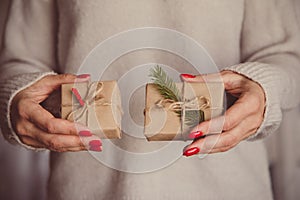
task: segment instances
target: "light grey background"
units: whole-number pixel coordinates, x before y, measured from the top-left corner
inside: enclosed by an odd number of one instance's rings
[[[0,199],[18,199],[26,200],[37,199],[41,200],[46,198],[46,187],[49,170],[49,153],[47,152],[38,153],[26,150],[18,146],[13,146],[9,144],[0,135]],[[300,199],[300,192],[299,188],[300,184],[300,151],[299,147],[300,141],[300,107],[284,113],[285,118],[280,129],[280,134],[276,133],[266,139],[268,147],[274,192],[276,200],[293,200]],[[0,0],[0,35],[2,39],[3,28],[9,4],[9,0]],[[295,8],[298,13],[298,20],[300,26],[300,0],[293,0],[295,4]],[[1,39],[0,40],[0,47],[1,45]]]

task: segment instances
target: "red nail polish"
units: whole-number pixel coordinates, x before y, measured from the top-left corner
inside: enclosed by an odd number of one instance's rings
[[[194,148],[187,149],[183,154],[183,155],[189,157],[187,156],[191,156],[200,152],[200,149],[197,147],[192,147]]]
[[[202,136],[203,134],[203,132],[201,131],[196,131],[191,133],[190,133],[188,137],[191,139],[194,139]]]
[[[99,140],[93,140],[89,142],[89,146],[93,147],[96,146],[101,146],[102,144],[103,143]]]
[[[94,151],[98,151],[98,152],[102,151],[102,147],[100,146],[91,146],[89,149],[89,150]]]
[[[181,74],[182,77],[187,78],[195,78],[196,76],[195,75],[187,74]]]
[[[79,134],[80,136],[87,137],[92,136],[92,133],[91,132],[87,130],[82,130],[84,131],[80,131]]]
[[[90,74],[80,74],[82,75],[77,75],[77,78],[82,79],[89,78],[90,76]]]

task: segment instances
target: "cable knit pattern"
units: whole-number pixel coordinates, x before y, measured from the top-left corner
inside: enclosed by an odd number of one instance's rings
[[[13,129],[12,126],[10,119],[11,119],[10,115],[10,111],[11,103],[15,95],[22,90],[28,87],[37,81],[48,75],[55,74],[54,72],[42,72],[40,73],[31,73],[19,75],[13,77],[7,80],[0,82],[0,112],[2,113],[0,116],[0,120],[1,130],[4,136],[10,143],[14,144],[18,143],[27,148],[33,150],[44,150],[41,148],[34,148],[25,144],[21,142],[19,138]]]

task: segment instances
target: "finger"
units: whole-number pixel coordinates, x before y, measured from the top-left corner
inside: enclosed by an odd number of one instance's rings
[[[33,104],[31,109],[28,113],[28,120],[35,124],[40,128],[49,133],[56,134],[77,135],[81,133],[87,133],[89,132],[88,128],[78,123],[74,123],[70,121],[63,119],[56,118],[49,112],[43,108],[38,104]]]
[[[35,148],[45,148],[45,145],[38,141],[28,136],[21,136],[19,137],[22,143]]]
[[[20,138],[22,142],[23,143],[32,147],[37,148],[48,148],[50,150],[58,152],[65,152],[69,151],[71,152],[87,150],[87,148],[83,146],[77,147],[65,147],[54,149],[50,149],[41,143],[39,142],[38,141],[26,136],[23,136]]]
[[[213,148],[209,150],[210,149],[203,149],[205,150],[201,152],[204,153],[210,153],[208,154],[217,153],[224,152],[228,151],[233,148],[237,145],[239,144],[239,142],[235,144],[233,144],[230,146],[224,146],[217,148]],[[245,134],[242,140],[240,140],[240,142],[254,134],[257,131],[254,129],[250,130],[249,132],[245,133]]]
[[[181,77],[184,81],[189,82],[221,82],[223,81],[220,73],[213,73],[209,74],[194,75],[186,74],[181,74]]]
[[[244,76],[228,70],[225,70],[220,73],[216,73],[199,75],[195,76],[196,75],[182,74],[181,73],[181,77],[184,81],[191,82],[223,82],[226,90],[231,93],[241,93],[243,90],[243,88],[247,87],[247,83],[250,83],[249,79]]]
[[[56,135],[51,137],[48,133],[48,135],[44,135],[40,136],[40,139],[44,141],[47,148],[53,151],[63,151],[61,150],[68,151],[73,149],[84,150],[90,149],[95,150],[101,148],[102,144],[101,140],[97,137],[96,136],[92,136],[88,138],[81,138],[77,136],[61,135]],[[97,143],[95,144],[93,146],[93,143]]]
[[[53,150],[51,151],[62,152],[73,152],[84,151],[88,150],[84,147],[71,147],[67,148],[61,148],[57,150]]]
[[[201,153],[220,152],[226,151],[232,148],[238,144],[241,141],[247,138],[251,135],[256,132],[256,131],[259,126],[259,121],[256,117],[255,115],[252,116],[247,118],[241,123],[239,125],[232,129],[223,133],[214,135],[210,135],[204,138],[196,140],[190,145],[186,148],[190,149],[193,148],[197,148],[201,149]]]
[[[248,117],[256,114],[257,119],[261,121],[263,120],[263,114],[259,114],[260,104],[258,99],[254,96],[254,97],[250,95],[246,94],[236,101],[235,104],[230,107],[223,115],[201,123],[192,129],[190,134],[189,137],[192,138],[197,138],[192,136],[199,134],[201,134],[198,136],[200,136],[211,133],[221,133],[222,131],[226,131],[231,129],[235,127],[239,124],[246,118]]]
[[[68,151],[73,152],[86,150],[88,149],[94,151],[102,151],[101,145],[90,145],[88,144],[92,142],[90,141],[94,141],[96,140],[91,140],[96,138],[97,137],[88,139],[90,140],[84,139],[83,140],[82,144],[84,145],[79,146],[72,144],[72,146],[66,146],[58,144],[56,144],[52,146],[47,146],[46,143],[48,142],[43,142],[46,144],[44,144],[41,142],[28,136],[20,136],[20,140],[25,144],[35,148],[46,148],[53,151],[60,152],[66,152]],[[32,131],[35,136],[37,134],[35,133],[42,134],[47,134],[36,128],[36,129]],[[37,138],[40,136],[36,136]]]
[[[93,135],[89,137],[81,137],[73,135],[53,134],[49,134],[44,132],[39,129],[36,129],[35,135],[35,139],[36,139],[40,142],[41,142],[50,149],[58,150],[56,149],[75,147],[83,147],[88,148],[91,146],[101,146],[102,144],[100,138],[94,135]]]
[[[43,142],[48,149],[55,151],[59,151],[62,149],[70,149],[74,148],[85,149],[89,149],[90,147],[101,146],[102,146],[102,142],[101,141],[97,136],[93,136],[86,138],[81,137],[77,136],[67,135],[61,135],[55,134],[57,135],[45,134],[39,134],[38,136],[37,134],[37,139],[41,142]],[[92,145],[92,143],[97,143],[97,145]]]
[[[225,70],[221,72],[221,74],[223,81],[225,89],[230,92],[236,93],[240,92],[246,88],[248,84],[246,84],[251,82],[250,79],[249,79],[241,74],[239,74],[235,72],[227,70]]]
[[[102,144],[101,139],[100,141],[99,137],[93,135],[89,137],[81,137],[72,135],[54,134],[50,134],[44,131],[32,123],[29,122],[25,123],[23,122],[22,134],[19,134],[23,137],[29,137],[37,141],[43,145],[43,146],[48,148],[51,150],[57,150],[63,148],[79,147],[83,147],[88,148],[92,146],[101,146]]]
[[[225,121],[225,116],[220,116],[210,120],[202,122],[193,128],[189,134],[188,138],[189,137],[191,139],[196,139],[205,135],[215,133],[221,133],[223,129]]]
[[[62,148],[58,150],[55,151],[58,152],[71,152],[84,151],[88,151],[86,150],[100,152],[102,151],[102,147],[100,146],[94,146],[89,148],[81,147],[76,147]]]
[[[50,75],[46,76],[42,79],[39,81],[38,81],[36,85],[40,86],[42,85],[43,87],[56,88],[61,85],[64,84],[78,82],[84,82],[89,80],[90,79],[90,75],[88,74],[84,74],[76,76],[77,75],[71,74],[60,74],[58,75]]]

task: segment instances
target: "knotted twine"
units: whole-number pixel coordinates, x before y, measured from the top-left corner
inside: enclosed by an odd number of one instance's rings
[[[78,120],[82,121],[82,120],[85,116],[85,125],[88,125],[89,120],[87,116],[88,116],[88,112],[90,111],[91,107],[100,106],[110,106],[113,104],[110,102],[106,102],[104,97],[100,95],[104,87],[104,86],[103,82],[92,82],[94,83],[90,83],[87,89],[87,93],[84,99],[81,97],[85,104],[81,105],[79,104],[81,103],[76,103],[69,105],[64,105],[67,106],[74,106],[76,107],[73,111],[68,114],[67,119],[69,120],[73,118],[73,121],[78,121]]]
[[[155,106],[158,108],[162,108],[167,110],[168,111],[178,112],[179,110],[181,113],[181,136],[185,141],[186,139],[183,128],[184,127],[185,119],[185,110],[199,110],[203,111],[206,109],[210,108],[210,100],[204,96],[199,96],[190,100],[184,101],[176,101],[169,99],[162,99],[155,103]]]

